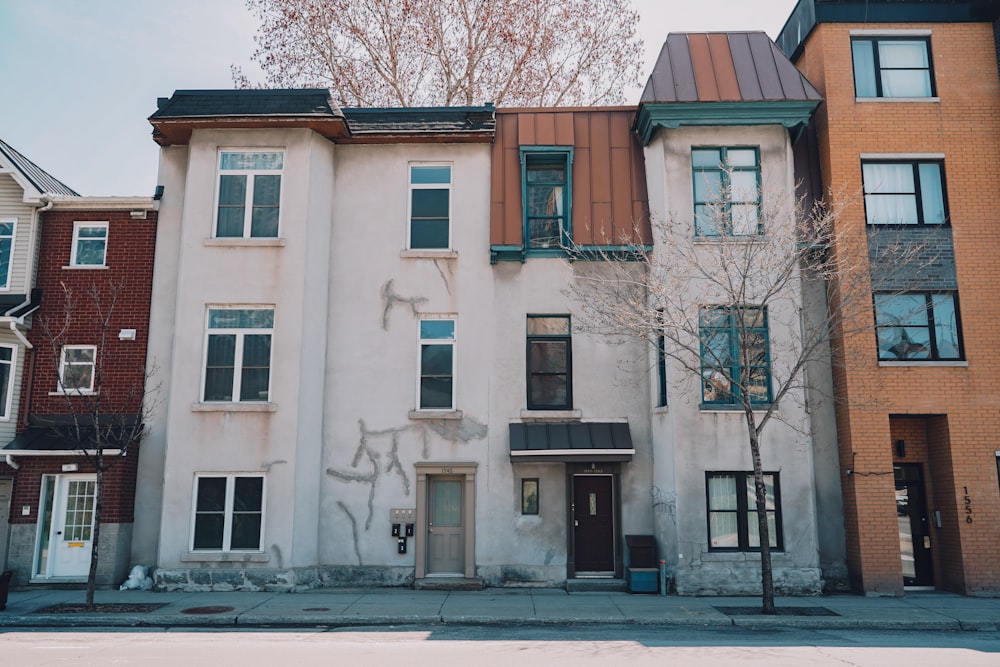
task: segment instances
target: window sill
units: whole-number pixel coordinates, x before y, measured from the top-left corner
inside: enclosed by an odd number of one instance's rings
[[[693,245],[716,245],[722,243],[766,244],[770,239],[763,233],[754,235],[718,235],[714,236],[700,235],[694,236]]]
[[[535,410],[525,409],[520,411],[519,416],[522,420],[536,420],[540,421],[551,420],[566,420],[570,419],[579,420],[582,418],[582,410]]]
[[[412,420],[461,420],[463,415],[462,411],[458,410],[415,410],[409,410],[408,417]]]
[[[191,412],[275,412],[277,409],[277,405],[271,402],[201,402],[191,404]]]
[[[940,98],[935,96],[936,97],[856,97],[855,99],[856,103],[879,102],[887,102],[892,103],[897,102],[910,103],[908,102],[925,103],[936,103],[940,102]]]
[[[734,404],[707,404],[703,403],[698,406],[700,411],[706,413],[723,413],[744,414],[744,410],[742,406]],[[758,413],[765,412],[770,406],[766,404],[753,406],[753,412]],[[776,410],[773,414],[777,416],[778,414]]]
[[[653,414],[668,414],[669,410],[669,406],[664,405],[662,406],[655,406],[651,409]]]
[[[64,391],[52,391],[48,392],[48,396],[68,396],[72,397],[77,396],[94,396],[99,393],[92,390],[68,390]]]
[[[183,562],[246,562],[263,563],[270,562],[269,554],[262,552],[188,552],[181,555],[180,560]]]
[[[211,247],[282,247],[286,245],[286,239],[281,237],[275,238],[232,238],[228,237],[218,238],[213,237],[204,239],[204,245]]]
[[[901,361],[886,361],[878,361],[879,367],[887,368],[900,367],[912,368],[933,367],[968,368],[968,362],[963,360],[956,360],[952,361],[946,360],[910,361],[903,360]]]
[[[399,253],[401,258],[412,259],[458,259],[458,253],[456,250],[442,249],[411,249],[409,250],[403,250]]]
[[[110,268],[106,265],[67,265],[62,267],[62,269],[67,270],[106,270]]]
[[[733,562],[752,561],[759,562],[760,558],[760,550],[754,550],[741,551],[737,550],[720,550],[718,551],[709,551],[702,554],[700,558],[704,562]],[[786,557],[786,553],[777,549],[772,547],[771,552],[772,556],[780,560]]]

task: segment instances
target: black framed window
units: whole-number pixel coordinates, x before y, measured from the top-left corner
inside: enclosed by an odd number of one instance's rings
[[[565,410],[572,409],[572,370],[570,317],[566,315],[528,315],[527,323],[527,408],[535,410]]]
[[[851,40],[856,97],[894,97],[911,98],[932,97],[936,95],[929,38],[915,37],[856,37]]]
[[[959,360],[963,358],[959,322],[959,314],[956,294],[952,292],[908,292],[900,294],[873,294],[879,358],[884,361],[910,360],[914,361]]]
[[[708,545],[710,551],[760,551],[759,525],[756,510],[756,498],[753,472],[707,472],[706,477],[706,492],[708,515]],[[764,473],[764,479],[768,522],[769,544],[773,550],[783,550],[783,537],[781,527],[779,473]]]
[[[862,166],[866,219],[868,224],[911,225],[937,225],[946,224],[948,220],[944,182],[943,165],[941,161],[863,161]]]
[[[214,551],[261,551],[262,539],[264,496],[264,477],[260,475],[198,475],[195,480],[195,503],[191,545],[193,551],[205,550]]]
[[[666,353],[666,343],[664,334],[662,328],[658,332],[656,338],[656,359],[657,381],[657,407],[663,407],[667,405]],[[663,309],[657,309],[658,320],[662,321],[663,315]]]

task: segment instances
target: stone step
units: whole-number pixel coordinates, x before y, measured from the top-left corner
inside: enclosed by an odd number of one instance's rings
[[[571,578],[566,580],[566,592],[623,592],[627,590],[625,579],[605,578]]]
[[[421,579],[414,580],[413,588],[417,590],[460,591],[477,591],[485,589],[484,583],[481,578],[445,577],[428,577]]]

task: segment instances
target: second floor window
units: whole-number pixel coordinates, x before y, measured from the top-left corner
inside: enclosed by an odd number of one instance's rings
[[[956,295],[952,292],[937,293],[925,292],[909,292],[900,294],[874,294],[874,303],[879,359],[883,361],[904,361],[960,360],[962,356],[959,331]]]
[[[410,165],[410,207],[409,248],[414,249],[448,249],[450,245],[450,230],[451,188],[452,168],[447,165]]]
[[[418,409],[449,410],[454,409],[455,347],[456,340],[455,319],[421,319],[419,323],[419,366]]]
[[[270,396],[269,389],[271,354],[271,341],[273,330],[274,313],[272,308],[211,308],[208,313],[207,339],[205,356],[203,400],[207,402],[268,402]]]
[[[769,403],[771,399],[771,385],[767,318],[766,309],[753,306],[734,307],[706,307],[701,309],[699,317],[699,327],[701,339],[701,365],[703,381],[703,401],[707,404],[737,404],[742,402],[742,392],[747,391],[751,403]]]
[[[283,151],[224,151],[220,153],[216,238],[274,238],[278,236],[281,183],[283,164]]]
[[[522,169],[524,228],[524,247],[526,251],[551,251],[562,252],[571,242],[572,237],[570,207],[572,198],[570,194],[572,154],[570,148],[548,147],[522,148]]]
[[[936,225],[947,223],[947,216],[942,162],[936,161],[894,161],[888,162],[864,161],[862,165],[862,171],[867,224]]]
[[[532,410],[569,410],[573,407],[572,390],[572,373],[570,316],[549,316],[528,315],[527,323],[527,409]]]
[[[10,273],[16,223],[12,220],[0,221],[0,289],[8,289],[10,286]]]
[[[97,346],[85,345],[65,345],[61,352],[59,381],[61,390],[70,393],[89,393],[94,392],[96,354]]]
[[[856,96],[860,98],[894,97],[911,98],[933,97],[935,93],[931,64],[929,39],[916,37],[856,37],[851,40]]]
[[[108,236],[108,222],[75,222],[70,261],[70,266],[89,266],[100,267],[105,266]]]
[[[760,168],[758,150],[753,147],[701,147],[691,149],[694,187],[694,201],[695,235],[700,236],[746,236],[760,234]]]

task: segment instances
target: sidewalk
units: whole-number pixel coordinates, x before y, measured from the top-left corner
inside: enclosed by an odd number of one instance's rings
[[[15,627],[209,627],[242,626],[328,627],[421,624],[521,625],[562,624],[634,624],[682,627],[732,626],[902,630],[997,631],[1000,627],[1000,599],[974,598],[939,592],[908,592],[904,598],[871,598],[849,595],[778,599],[778,610],[792,608],[811,614],[833,612],[829,615],[782,615],[769,617],[740,611],[760,608],[759,598],[657,596],[599,592],[568,592],[558,589],[495,589],[467,592],[380,588],[376,589],[326,589],[295,593],[240,592],[168,593],[133,591],[97,591],[95,603],[164,605],[152,611],[124,613],[38,613],[51,605],[83,603],[85,593],[80,590],[49,590],[11,591],[6,610],[0,612],[0,630]]]

